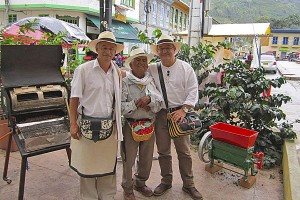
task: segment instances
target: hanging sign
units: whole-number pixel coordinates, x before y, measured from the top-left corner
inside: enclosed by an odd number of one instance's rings
[[[116,13],[115,16],[115,20],[121,21],[125,23],[126,23],[126,16],[123,15],[119,13]]]

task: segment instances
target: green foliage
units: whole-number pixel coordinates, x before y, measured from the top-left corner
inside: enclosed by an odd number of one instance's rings
[[[138,34],[139,39],[140,37],[140,42],[145,44],[152,45],[150,44],[155,44],[156,40],[162,35],[162,33],[160,29],[155,29],[152,34],[154,36],[149,38],[146,34],[147,33],[145,33],[141,31]],[[159,57],[155,55],[152,61],[150,62],[156,62],[160,61]]]
[[[196,72],[202,71],[204,73],[201,73],[198,77],[198,81],[200,85],[204,79],[209,75],[208,71],[208,67],[213,64],[214,60],[213,56],[217,49],[225,45],[223,44],[218,44],[217,46],[211,45],[213,44],[207,43],[204,44],[200,42],[195,45],[191,47],[190,47],[186,44],[182,44],[182,45],[181,49],[177,55],[177,59],[178,58],[191,64],[191,65]]]
[[[289,20],[287,26],[277,27],[275,20],[269,20],[274,19],[280,20],[286,18],[291,15],[300,15],[300,5],[298,0],[275,0],[277,1],[271,0],[236,0],[232,1],[216,0],[212,0],[211,3],[211,8],[208,14],[221,23],[243,23],[266,22],[271,22],[271,28],[285,28],[294,27],[289,25],[290,21]],[[295,24],[299,28],[299,24]],[[264,22],[260,20],[265,19]]]
[[[243,127],[249,129],[258,131],[259,134],[255,144],[255,151],[259,152],[261,151],[265,153],[264,167],[268,168],[272,166],[280,164],[282,156],[282,151],[281,149],[284,139],[294,139],[297,137],[296,133],[292,130],[293,126],[292,124],[287,122],[279,123],[279,121],[285,120],[286,115],[280,108],[284,102],[285,104],[292,99],[290,97],[282,94],[275,94],[268,97],[263,96],[262,93],[268,90],[271,86],[274,88],[280,88],[286,81],[282,77],[270,80],[265,78],[263,69],[259,68],[255,70],[250,70],[249,67],[238,60],[235,60],[231,62],[221,65],[211,70],[217,72],[222,68],[226,75],[223,81],[226,83],[226,87],[220,87],[213,83],[207,84],[204,90],[204,95],[209,97],[209,105],[206,106],[201,113],[201,117],[205,119],[204,128],[200,134],[209,130],[209,125],[215,124],[217,122],[224,122]],[[196,139],[194,142],[198,142]]]
[[[160,29],[155,29],[152,34],[154,36],[149,38],[146,34],[147,33],[145,33],[141,31],[139,31],[138,36],[140,38],[140,42],[146,44],[150,44],[150,45],[155,43],[158,38],[162,35],[162,33]]]
[[[278,19],[262,16],[256,21],[262,23],[266,22],[270,22],[272,28],[275,29],[293,28],[300,28],[300,16],[296,14],[292,14],[294,15],[288,15],[290,16]]]

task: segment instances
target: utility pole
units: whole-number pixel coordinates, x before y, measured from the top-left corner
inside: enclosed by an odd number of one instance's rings
[[[146,24],[145,32],[148,37],[148,16],[151,11],[151,5],[150,0],[145,0],[144,9],[144,10],[146,14],[146,20],[145,24]]]
[[[5,26],[9,24],[8,19],[9,19],[8,16],[10,8],[10,5],[9,0],[5,0],[5,17],[6,19],[4,23]]]
[[[203,35],[202,30],[203,32],[203,4],[205,0],[191,0],[190,5],[190,13],[189,17],[190,21],[189,25],[188,44],[190,46],[191,46],[199,42]]]
[[[105,19],[107,23],[107,30],[110,30],[112,26],[112,1],[110,0],[106,0],[105,3]]]
[[[112,22],[112,1],[110,0],[99,0],[100,10],[99,8],[100,15],[99,13],[100,23],[100,33],[107,30],[110,30]]]
[[[105,20],[104,15],[104,0],[99,0],[100,8],[99,13],[100,11],[99,15],[100,13],[99,17],[100,23],[100,33],[106,30],[106,28],[104,24]]]

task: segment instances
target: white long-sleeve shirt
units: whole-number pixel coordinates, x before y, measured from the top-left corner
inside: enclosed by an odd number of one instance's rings
[[[193,106],[198,102],[199,95],[198,94],[198,84],[196,75],[192,67],[187,63],[181,60],[177,59],[176,58],[176,62],[172,66],[168,67],[161,65],[168,99],[169,108],[173,108],[184,105],[184,104],[188,105]],[[150,64],[148,70],[154,79],[157,87],[162,94],[157,67],[157,63],[154,64]],[[167,108],[164,104],[162,108]]]

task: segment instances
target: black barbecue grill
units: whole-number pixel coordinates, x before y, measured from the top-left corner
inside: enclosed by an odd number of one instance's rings
[[[12,130],[12,134],[9,137],[3,174],[3,179],[9,183],[12,181],[7,177],[7,174],[12,137],[14,137],[22,158],[19,189],[19,198],[23,200],[27,158],[38,155],[62,149],[66,149],[70,161],[70,139],[68,113],[68,93],[66,84],[60,70],[62,58],[62,47],[57,45],[1,45],[1,67],[2,93],[1,97],[2,107],[8,118],[9,124]]]

